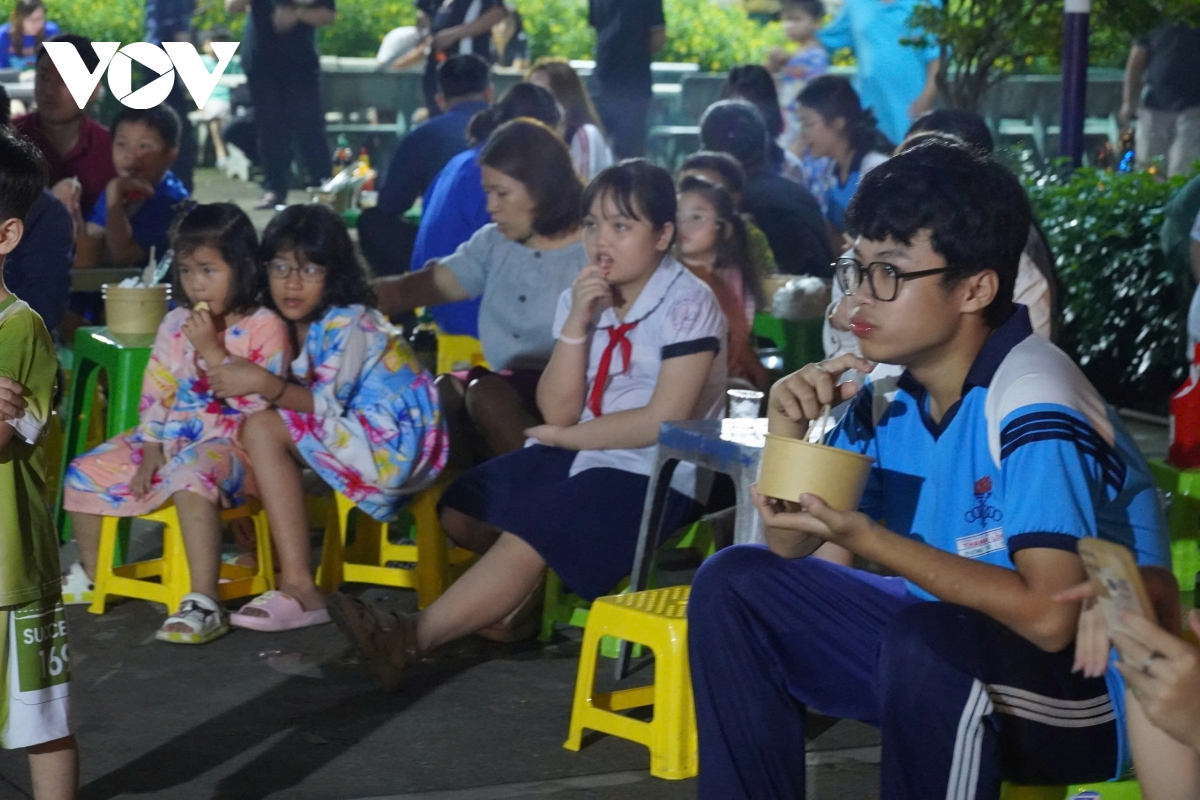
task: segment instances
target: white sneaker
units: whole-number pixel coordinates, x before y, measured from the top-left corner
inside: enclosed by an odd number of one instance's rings
[[[66,605],[84,605],[93,603],[94,583],[87,576],[81,563],[77,561],[71,565],[62,577],[62,602]]]

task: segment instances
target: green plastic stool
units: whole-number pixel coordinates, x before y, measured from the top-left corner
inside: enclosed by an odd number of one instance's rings
[[[1038,786],[1022,786],[1006,783],[1002,787],[1000,800],[1070,800],[1081,793],[1090,792],[1098,794],[1101,800],[1142,800],[1140,789],[1135,779],[1126,781],[1094,783],[1052,787]]]
[[[1168,515],[1168,523],[1171,545],[1172,569],[1184,595],[1195,592],[1197,576],[1200,571],[1200,469],[1180,469],[1155,458],[1148,463],[1155,482],[1159,489],[1172,495]]]
[[[71,385],[63,415],[65,426],[60,475],[64,476],[71,460],[85,451],[87,435],[100,369],[108,374],[108,411],[105,428],[106,437],[111,438],[136,426],[143,379],[149,362],[154,335],[115,335],[103,327],[84,327],[77,331],[74,343]],[[61,480],[55,503],[55,517],[63,542],[70,539],[69,517],[62,508],[63,490]]]
[[[819,320],[800,322],[779,319],[769,314],[759,312],[754,316],[753,335],[769,339],[782,351],[785,373],[792,373],[807,364],[821,361],[824,357],[824,346],[822,341],[823,321]]]

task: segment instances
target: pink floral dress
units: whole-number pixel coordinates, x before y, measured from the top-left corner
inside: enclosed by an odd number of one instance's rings
[[[178,491],[191,491],[225,508],[240,506],[247,496],[257,494],[246,454],[237,439],[245,416],[268,407],[268,403],[256,395],[219,400],[213,395],[204,371],[205,364],[181,330],[191,311],[181,308],[170,312],[158,329],[144,381],[139,410],[141,421],[135,429],[120,435],[72,461],[64,478],[64,508],[70,511],[121,517],[144,515],[160,507]],[[245,358],[284,377],[289,349],[286,324],[273,312],[261,308],[230,327],[225,334],[225,347],[230,355]],[[129,486],[142,459],[144,442],[161,442],[167,462],[156,472],[151,493],[140,499],[134,497]]]

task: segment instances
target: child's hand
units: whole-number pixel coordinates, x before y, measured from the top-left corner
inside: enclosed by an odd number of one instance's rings
[[[781,72],[787,64],[790,57],[788,53],[781,48],[776,47],[768,54],[765,66],[768,71],[774,73]]]
[[[538,426],[532,427],[524,431],[525,436],[536,439],[543,444],[554,447],[561,446],[561,434],[564,429],[562,426],[544,424]]]
[[[24,417],[26,402],[24,398],[25,390],[24,386],[11,379],[0,377],[0,422],[17,419]]]
[[[242,358],[236,358],[230,363],[226,363],[210,368],[207,373],[210,386],[215,396],[222,399],[256,394],[269,397],[278,391],[280,378],[257,364]]]
[[[181,327],[182,333],[186,336],[200,356],[204,358],[210,368],[221,363],[225,359],[226,352],[223,346],[211,313],[207,308],[195,308]]]
[[[126,177],[116,177],[111,180],[106,189],[106,200],[108,207],[118,206],[127,206],[153,197],[156,191],[155,187],[146,181],[138,178]]]
[[[165,462],[165,457],[161,443],[153,442],[148,442],[143,445],[142,452],[142,460],[133,478],[130,482],[130,489],[136,499],[143,499],[151,492],[155,475]]]
[[[580,272],[573,285],[572,307],[563,331],[565,335],[573,338],[584,337],[598,309],[612,302],[612,287],[605,278],[603,270],[595,265],[590,265]]]

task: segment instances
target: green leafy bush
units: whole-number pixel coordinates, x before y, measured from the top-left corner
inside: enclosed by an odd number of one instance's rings
[[[49,18],[58,23],[64,32],[78,33],[97,41],[118,41],[124,43],[142,40],[144,35],[144,0],[58,0],[48,5]]]
[[[752,20],[739,8],[723,8],[705,0],[665,0],[664,10],[667,23],[668,43],[656,57],[661,61],[696,62],[705,71],[721,71],[742,63],[761,63],[771,48],[786,43],[779,23],[763,26]],[[520,11],[530,40],[533,58],[548,55],[577,59],[590,59],[594,56],[595,36],[588,24],[586,0],[513,0],[512,5]]]
[[[1091,167],[1068,173],[1026,171],[1025,181],[1037,216],[1056,256],[1064,310],[1061,347],[1072,356],[1105,397],[1117,404],[1158,407],[1183,378],[1187,364],[1185,319],[1193,283],[1185,264],[1171,263],[1160,249],[1159,234],[1168,200],[1187,180],[1180,176],[1162,184],[1147,172],[1113,173]]]
[[[749,19],[741,9],[720,7],[705,0],[666,0],[665,9],[668,25],[668,44],[657,57],[662,60],[700,63],[701,69],[719,71],[741,63],[761,63],[769,49],[785,42],[778,22],[763,26]],[[328,55],[374,57],[383,36],[394,27],[415,24],[415,10],[413,0],[338,0],[338,22],[319,31],[320,52]],[[550,55],[576,59],[590,59],[594,57],[595,35],[587,21],[587,0],[512,0],[511,4],[522,13],[533,58]],[[144,2],[140,0],[54,0],[52,17],[67,31],[80,33],[96,40],[130,42],[144,38]],[[226,15],[219,0],[194,22],[202,30],[218,24],[228,26],[237,36],[244,27],[245,15]]]

